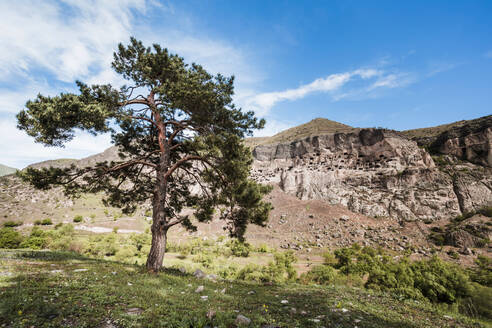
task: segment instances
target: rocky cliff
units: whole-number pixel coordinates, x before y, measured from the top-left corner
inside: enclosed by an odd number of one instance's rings
[[[322,199],[334,204],[341,204],[356,212],[375,217],[390,217],[406,221],[419,219],[432,220],[452,217],[492,204],[492,171],[491,167],[492,117],[488,116],[478,124],[463,125],[454,129],[449,129],[431,138],[414,140],[408,134],[382,129],[359,129],[344,133],[334,133],[308,137],[288,142],[256,146],[253,151],[255,159],[252,176],[258,181],[277,184],[283,191],[303,199]]]

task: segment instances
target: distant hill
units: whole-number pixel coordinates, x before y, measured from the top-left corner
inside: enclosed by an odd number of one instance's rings
[[[4,165],[0,164],[0,176],[3,176],[12,174],[16,172],[17,170],[18,169],[14,168]]]
[[[288,142],[301,139],[306,137],[334,133],[345,133],[357,131],[358,129],[344,124],[327,119],[321,118],[316,118],[307,123],[285,130],[271,137],[259,137],[249,138],[245,140],[245,144],[253,148],[259,145],[263,145],[270,144]]]
[[[471,120],[463,120],[451,123],[425,128],[421,128],[402,131],[401,133],[409,138],[413,139],[418,140],[429,138],[435,138],[442,134],[446,132],[455,131],[465,128],[469,131],[474,130],[478,130],[486,126],[492,126],[492,115],[486,116]]]

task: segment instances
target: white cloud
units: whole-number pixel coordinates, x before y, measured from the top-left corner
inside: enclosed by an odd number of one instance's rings
[[[399,72],[400,73],[388,72],[380,69],[365,68],[347,72],[328,75],[327,77],[319,78],[308,84],[302,85],[297,88],[274,92],[268,92],[250,96],[245,102],[249,108],[253,108],[258,116],[266,116],[274,106],[283,101],[292,101],[301,99],[311,94],[322,92],[331,94],[332,99],[336,101],[356,95],[360,97],[362,95],[370,96],[371,92],[376,89],[381,88],[392,88],[403,87],[414,82],[414,78],[411,74]],[[364,86],[359,86],[346,90],[342,90],[352,82],[358,82]]]
[[[42,145],[34,142],[34,140],[22,131],[18,130],[11,120],[3,119],[0,122],[0,135],[1,145],[0,162],[2,164],[18,168],[22,168],[32,163],[50,159],[69,158],[81,158],[101,152],[110,146],[110,135],[105,135],[95,137],[85,133],[77,133],[76,137],[70,142],[66,144],[66,148],[45,147]]]
[[[23,132],[17,130],[14,116],[24,105],[28,99],[33,99],[38,93],[49,95],[73,91],[73,80],[80,79],[90,84],[101,83],[124,84],[122,78],[111,69],[112,54],[118,43],[127,41],[131,35],[142,38],[145,44],[158,43],[183,56],[187,62],[193,61],[203,65],[206,69],[214,73],[220,72],[226,75],[236,74],[237,98],[249,93],[252,86],[263,77],[253,67],[247,53],[242,49],[221,40],[214,39],[193,28],[186,32],[179,28],[159,30],[144,20],[136,20],[136,15],[146,16],[151,8],[154,15],[157,9],[160,15],[176,13],[171,5],[151,0],[90,0],[82,1],[74,0],[46,1],[24,0],[0,3],[0,27],[1,31],[0,46],[4,51],[0,52],[0,83],[9,87],[0,87],[0,163],[17,167],[23,167],[32,162],[62,157],[80,158],[101,151],[109,146],[109,135],[94,137],[85,133],[78,133],[75,139],[63,148],[46,148],[36,143]],[[180,21],[193,21],[186,17],[180,17]]]

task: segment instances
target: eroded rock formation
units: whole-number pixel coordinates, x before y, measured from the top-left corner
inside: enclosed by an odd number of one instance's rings
[[[428,151],[399,132],[379,129],[363,129],[350,133],[337,133],[310,137],[289,143],[259,146],[254,149],[253,153],[255,160],[252,177],[261,182],[278,184],[283,191],[303,199],[322,199],[334,204],[346,205],[350,210],[371,216],[389,216],[400,220],[433,219],[453,217],[465,212],[474,210],[492,203],[492,173],[490,167],[490,146],[492,142],[491,127],[480,130],[440,139],[436,138],[443,146],[442,155],[437,165]],[[467,145],[465,158],[474,162],[457,161],[465,155],[456,152],[459,147],[450,147],[455,143]]]

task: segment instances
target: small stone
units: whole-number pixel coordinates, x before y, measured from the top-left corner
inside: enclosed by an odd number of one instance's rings
[[[288,300],[281,300],[281,304],[288,304],[289,303]]]
[[[131,308],[126,311],[126,313],[129,315],[139,315],[144,311],[140,308]]]
[[[249,295],[255,294],[255,291],[252,290],[247,293]]]
[[[130,282],[127,283],[128,286],[132,286],[133,284]]]
[[[200,297],[202,301],[204,301],[208,300],[208,296],[206,295]]]
[[[220,292],[223,294],[227,293],[226,292],[226,288],[223,288]]]
[[[296,314],[297,312],[296,308],[291,308],[290,311],[291,314]]]
[[[206,316],[209,320],[213,319],[216,315],[216,311],[212,310],[208,310]]]
[[[348,312],[349,310],[345,308],[343,308],[340,310],[344,313]]]
[[[206,279],[210,280],[215,282],[218,278],[218,276],[214,274],[210,274],[206,276]]]
[[[244,316],[239,314],[236,318],[235,323],[237,325],[249,325],[251,323],[251,319],[248,318]]]
[[[179,270],[181,273],[185,274],[186,273],[186,269],[184,267],[180,267]]]
[[[85,272],[89,270],[87,269],[77,269],[73,270],[73,272]]]
[[[193,277],[194,276],[199,279],[202,279],[206,277],[206,275],[202,270],[198,269],[193,273]]]
[[[201,285],[200,287],[199,285],[195,291],[195,293],[200,293],[204,290],[204,286]]]

